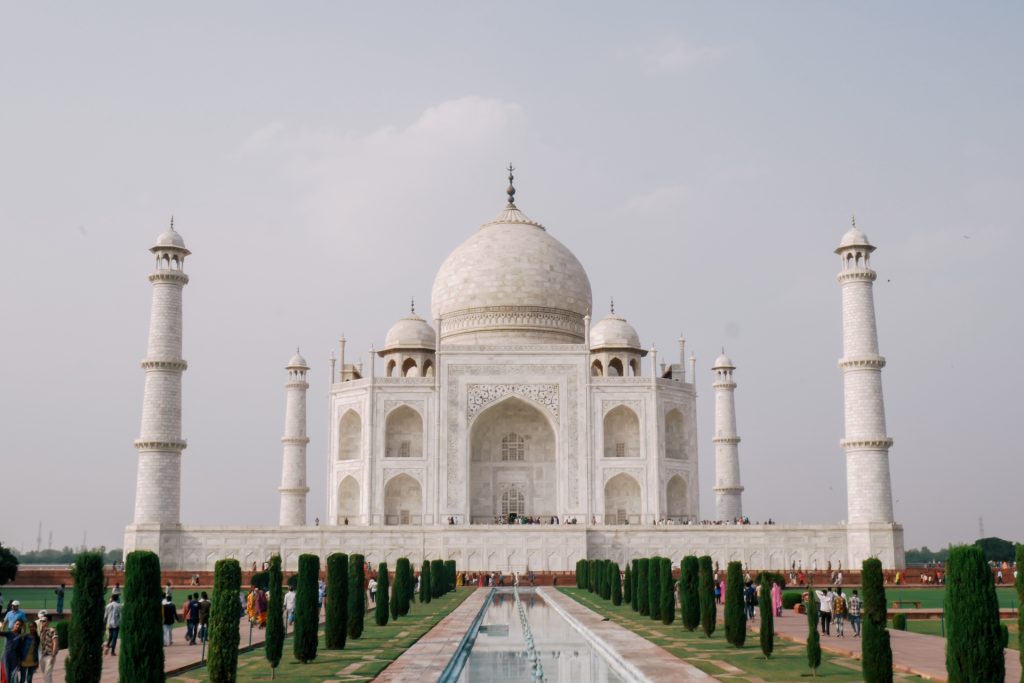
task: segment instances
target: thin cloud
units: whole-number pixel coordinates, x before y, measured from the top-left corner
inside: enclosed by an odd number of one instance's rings
[[[696,45],[680,39],[671,39],[652,44],[641,45],[624,48],[619,51],[619,58],[641,63],[651,73],[678,73],[719,61],[731,54],[735,49],[728,45],[713,46],[705,45]]]

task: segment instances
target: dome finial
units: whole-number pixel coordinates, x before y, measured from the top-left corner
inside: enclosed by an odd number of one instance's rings
[[[415,301],[414,297],[411,297],[410,302],[410,310],[411,314],[415,315]]]
[[[611,297],[610,302],[610,312],[613,316],[615,312],[615,310],[614,297]]]
[[[515,195],[516,191],[513,182],[514,178],[513,174],[514,168],[511,162],[510,162],[507,168],[509,173],[508,178],[509,184],[506,192],[508,196],[508,207],[515,207]]]
[[[170,220],[170,230],[173,231],[174,231],[174,217],[172,213]]]
[[[851,214],[851,224],[852,228],[856,228],[856,222],[855,215],[853,214]]]

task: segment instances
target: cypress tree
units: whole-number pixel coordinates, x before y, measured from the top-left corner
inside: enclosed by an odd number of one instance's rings
[[[618,565],[617,563],[612,563],[611,566],[612,577],[611,586],[611,600],[613,605],[618,606],[622,604],[623,597],[622,593],[621,578]]]
[[[366,607],[365,558],[360,554],[353,554],[349,556],[347,617],[348,615],[347,634],[349,639],[355,640],[360,638],[364,629],[364,622]]]
[[[704,555],[698,559],[699,574],[698,597],[702,629],[707,637],[711,637],[716,629],[717,616],[714,592],[714,580],[712,566],[712,560],[710,556]]]
[[[299,555],[298,568],[298,576],[294,622],[293,652],[296,659],[304,664],[316,659],[318,641],[319,606],[318,599],[318,582],[320,570],[319,556],[311,554]]]
[[[595,593],[597,584],[598,575],[597,568],[597,564],[595,560],[591,559],[586,562],[588,563],[587,574],[588,579],[587,584],[588,591],[591,593]]]
[[[631,567],[631,563],[626,562],[623,583],[623,591],[622,600],[628,605],[632,605],[632,590]]]
[[[949,683],[1000,681],[1005,680],[1005,660],[1001,640],[998,605],[992,573],[979,546],[960,546],[950,548],[946,566],[946,591],[944,608],[946,617],[946,667]]]
[[[746,633],[746,617],[743,596],[742,570],[740,561],[733,561],[728,563],[725,609],[725,631],[727,641],[736,647],[744,647]]]
[[[659,559],[661,563],[660,574],[660,597],[661,601],[660,610],[660,615],[662,623],[666,625],[671,625],[675,619],[675,601],[674,582],[672,574],[671,559],[663,557]]]
[[[276,670],[282,657],[285,634],[285,627],[283,613],[283,599],[281,561],[280,555],[275,555],[270,558],[270,564],[268,573],[269,579],[268,613],[267,617],[265,643],[265,656],[272,669],[272,678],[276,678]]]
[[[413,600],[413,596],[414,584],[411,569],[411,564],[408,558],[398,558],[396,565],[396,590],[399,594],[398,616],[404,616],[408,614]]]
[[[869,558],[862,563],[862,586],[863,594],[862,627],[862,677],[866,683],[889,683],[893,680],[892,657],[889,632],[886,628],[887,620],[887,609],[881,561],[876,558]]]
[[[238,650],[240,637],[239,624],[239,593],[241,586],[241,570],[238,561],[234,559],[227,559],[216,562],[209,625],[209,650],[207,662],[207,669],[211,683],[233,683],[236,679]]]
[[[606,559],[602,561],[602,598],[609,601],[611,598],[611,586],[612,582],[611,573],[611,561]]]
[[[585,579],[584,560],[577,560],[576,567],[575,575],[576,581],[576,587],[579,589],[583,588],[584,583]]]
[[[437,598],[441,597],[445,594],[446,572],[443,560],[439,559],[431,560],[432,598]]]
[[[400,594],[402,589],[400,576],[396,565],[396,569],[393,582],[390,588],[390,598],[389,602],[390,614],[391,621],[397,620],[399,616]]]
[[[154,552],[141,550],[129,553],[125,560],[125,570],[121,624],[122,637],[119,658],[119,680],[143,683],[161,683],[165,680],[163,642],[162,638],[161,579],[159,558]]]
[[[455,590],[457,586],[457,572],[456,561],[453,559],[449,559],[444,562],[446,573],[447,583],[445,592],[451,592]]]
[[[389,580],[387,563],[383,562],[378,565],[377,589],[376,593],[375,614],[375,623],[379,626],[383,626],[387,625],[389,618]]]
[[[348,624],[349,581],[348,577],[349,561],[348,555],[343,553],[333,553],[327,557],[328,584],[325,611],[325,645],[327,649],[345,649]]]
[[[1018,599],[1018,649],[1022,672],[1021,683],[1024,683],[1024,571],[1021,570],[1024,565],[1024,544],[1017,544],[1015,550],[1015,568],[1017,572],[1015,583]]]
[[[688,631],[694,631],[700,624],[701,610],[699,596],[699,565],[697,557],[690,555],[683,558],[681,562],[680,581],[679,587],[681,620],[684,628]]]
[[[634,612],[639,612],[639,559],[633,559],[631,563],[632,567],[631,578],[631,582],[630,603],[631,607]]]
[[[818,626],[818,601],[813,586],[808,586],[808,593],[809,596],[807,610],[808,634],[806,644],[806,650],[808,665],[815,677],[817,670],[820,666],[822,657],[819,639]],[[888,641],[888,634],[886,631],[885,636]],[[890,667],[890,679],[891,681],[891,665]],[[862,643],[862,649],[865,644],[866,643]]]
[[[104,623],[103,616],[105,608],[104,601],[105,590],[102,554],[94,552],[83,552],[78,555],[71,572],[74,583],[74,590],[71,603],[72,617],[69,628],[69,651],[65,664],[66,680],[76,683],[98,683],[102,674]]]
[[[774,648],[774,611],[772,607],[771,588],[768,573],[762,573],[760,580],[759,610],[761,619],[759,636],[761,649],[766,658],[770,658]]]
[[[656,556],[649,558],[648,569],[648,614],[652,620],[660,620],[661,596],[661,580],[660,582],[661,564],[660,557]]]
[[[648,575],[650,562],[648,558],[642,558],[638,560],[637,585],[637,611],[642,616],[647,616],[650,612],[650,607],[648,594],[649,588],[649,579]]]
[[[431,565],[429,560],[424,560],[421,567],[420,583],[419,598],[421,603],[430,603],[431,599],[432,583],[430,573]]]

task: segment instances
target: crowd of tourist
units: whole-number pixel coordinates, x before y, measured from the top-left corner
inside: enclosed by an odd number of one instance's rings
[[[4,639],[3,655],[0,659],[0,680],[4,683],[27,683],[32,682],[35,672],[39,669],[45,682],[52,683],[54,667],[58,650],[57,632],[51,625],[47,610],[40,610],[35,621],[30,621],[17,600],[11,600],[1,622],[0,637]]]

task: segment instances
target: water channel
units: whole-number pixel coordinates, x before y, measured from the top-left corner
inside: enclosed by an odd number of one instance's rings
[[[597,683],[624,683],[625,679],[605,658],[601,656],[569,622],[531,589],[520,589],[517,597],[513,589],[499,589],[485,608],[479,631],[457,680],[461,683],[575,683],[583,681]]]

